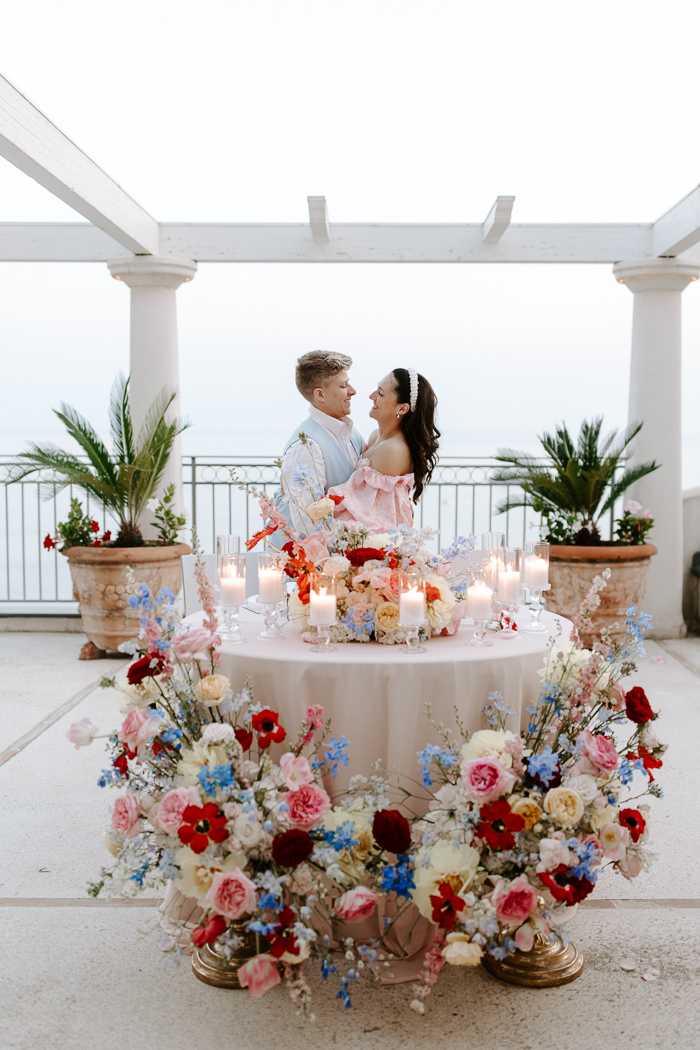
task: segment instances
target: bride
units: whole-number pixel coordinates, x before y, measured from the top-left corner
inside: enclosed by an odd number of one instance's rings
[[[437,399],[429,382],[413,369],[396,368],[385,377],[370,396],[372,407],[369,414],[378,426],[370,436],[367,447],[355,471],[345,483],[330,489],[328,495],[343,497],[335,512],[335,520],[360,523],[374,532],[386,532],[400,525],[413,526],[413,509],[411,503],[417,503],[436,466],[440,433],[435,424]]]

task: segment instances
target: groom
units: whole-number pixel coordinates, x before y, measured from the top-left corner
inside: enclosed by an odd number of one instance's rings
[[[356,468],[364,449],[364,441],[350,419],[351,401],[356,392],[349,382],[348,370],[352,365],[352,359],[344,354],[320,350],[307,353],[298,359],[295,376],[297,389],[310,404],[309,415],[296,429],[285,448],[282,460],[280,492],[276,496],[277,507],[300,534],[307,535],[314,530],[313,523],[298,505],[305,507],[321,498],[330,488],[345,483]],[[300,432],[306,435],[306,442],[300,440]]]

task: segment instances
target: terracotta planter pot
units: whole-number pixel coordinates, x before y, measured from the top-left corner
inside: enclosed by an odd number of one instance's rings
[[[139,613],[127,604],[127,568],[132,566],[136,583],[144,582],[153,593],[166,586],[177,595],[181,589],[181,569],[180,556],[192,553],[188,544],[178,543],[171,546],[148,546],[135,548],[87,547],[75,546],[61,552],[68,558],[73,583],[74,597],[78,602],[84,630],[89,640],[100,650],[116,650],[120,644],[135,636],[138,632]]]
[[[614,623],[619,623],[618,629],[611,632],[613,636],[624,633],[623,626],[627,609],[635,602],[639,608],[645,593],[647,573],[651,557],[658,552],[653,544],[597,546],[550,545],[550,578],[551,590],[544,594],[547,610],[573,620],[583,599],[589,590],[595,576],[600,575],[606,567],[611,569],[611,575],[607,587],[600,593],[601,603],[593,618],[595,634],[582,637],[584,644],[589,645],[599,637],[599,631],[604,627],[611,628]]]

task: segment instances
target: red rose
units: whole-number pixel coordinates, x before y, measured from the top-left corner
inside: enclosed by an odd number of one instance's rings
[[[448,883],[441,883],[438,887],[438,894],[429,896],[432,909],[432,921],[442,929],[452,930],[457,918],[457,913],[465,909],[465,901],[457,895]]]
[[[269,709],[266,709],[252,716],[252,727],[259,734],[258,743],[260,749],[267,749],[272,742],[278,743],[283,741],[286,736],[286,731],[278,724],[279,714]]]
[[[57,545],[54,539],[53,539],[48,533],[43,542],[43,545],[46,550],[50,550],[56,548]]]
[[[637,724],[645,723],[651,721],[655,716],[644,691],[641,687],[635,686],[625,694],[625,705],[627,718],[631,721]]]
[[[155,676],[163,671],[164,661],[161,657],[153,656],[147,654],[130,665],[127,672],[127,679],[130,685],[138,684],[146,678]]]
[[[594,883],[585,878],[578,878],[572,875],[565,864],[561,864],[551,872],[539,872],[540,879],[549,890],[555,900],[571,905],[581,902],[590,894],[594,887]]]
[[[411,830],[407,819],[397,810],[378,810],[374,815],[372,829],[372,833],[375,840],[380,847],[390,853],[398,855],[406,854],[411,847]]]
[[[633,842],[637,842],[644,832],[646,825],[645,819],[637,809],[627,808],[619,811],[619,822],[621,826],[628,829]]]
[[[218,914],[211,915],[203,926],[199,926],[191,933],[191,941],[197,947],[201,948],[205,944],[214,942],[224,933],[228,925],[227,920],[222,916]]]
[[[310,856],[314,847],[313,841],[308,832],[298,829],[291,829],[278,835],[273,839],[271,847],[272,858],[279,866],[292,868],[296,867]]]
[[[239,727],[234,730],[234,735],[244,752],[250,750],[253,742],[253,732]]]
[[[186,807],[183,813],[183,823],[178,830],[178,835],[182,843],[189,846],[195,854],[202,854],[207,848],[210,842],[222,843],[228,836],[227,821],[214,803],[208,803],[203,807],[191,805]]]
[[[513,813],[509,804],[505,799],[500,799],[494,802],[482,805],[480,812],[481,822],[476,826],[475,834],[486,841],[490,848],[496,850],[512,848],[515,842],[514,833],[523,830],[526,821],[520,816]]]
[[[362,566],[367,560],[378,560],[383,561],[385,557],[385,551],[374,548],[363,547],[352,550],[346,550],[345,555],[353,566],[358,567]]]

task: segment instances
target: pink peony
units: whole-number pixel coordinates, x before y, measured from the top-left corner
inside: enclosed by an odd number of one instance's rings
[[[492,901],[496,906],[496,917],[498,921],[508,925],[513,925],[525,922],[537,905],[538,892],[528,881],[527,876],[523,874],[507,884],[504,882],[499,885],[492,895]]]
[[[184,810],[190,805],[200,805],[201,800],[197,789],[181,787],[168,792],[161,801],[157,811],[157,822],[163,830],[170,834],[175,834],[182,824]]]
[[[463,763],[462,772],[467,799],[478,802],[489,802],[510,791],[515,781],[515,776],[504,769],[496,756],[487,756],[470,760]]]
[[[189,663],[195,660],[208,660],[209,656],[208,650],[215,645],[215,634],[203,627],[195,627],[184,631],[176,636],[173,641],[173,648],[181,663]]]
[[[278,969],[271,955],[258,955],[238,969],[238,977],[241,987],[246,987],[254,997],[259,998],[272,988],[279,984],[281,979]]]
[[[584,730],[579,736],[580,753],[583,757],[583,764],[591,766],[581,771],[596,774],[609,773],[618,767],[619,755],[611,739],[603,735],[595,735],[588,730]],[[582,764],[579,759],[578,766]]]
[[[330,807],[331,803],[329,796],[325,791],[314,784],[304,784],[295,790],[283,794],[279,797],[288,807],[288,817],[290,825],[306,831],[311,830],[324,816]]]
[[[291,753],[286,753],[280,759],[280,767],[284,776],[287,786],[291,791],[295,791],[303,785],[308,784],[313,781],[313,775],[308,760],[303,756],[295,756]]]
[[[127,714],[118,733],[118,739],[131,751],[137,753],[156,731],[159,723],[159,719],[153,719],[146,709],[138,708],[132,708]]]
[[[351,922],[367,919],[373,912],[379,899],[379,894],[375,891],[366,887],[359,886],[356,888],[348,891],[337,900],[334,907],[334,913],[340,919]]]
[[[74,744],[77,750],[81,747],[90,745],[98,731],[96,726],[86,717],[76,722],[72,723],[66,735],[67,739]]]
[[[140,828],[140,812],[138,798],[128,789],[125,794],[117,798],[112,811],[111,826],[117,832],[129,838],[135,837]]]
[[[214,874],[210,888],[204,900],[218,913],[231,920],[239,919],[243,914],[253,912],[256,907],[256,888],[252,881],[245,876],[239,867],[232,872],[224,872],[218,871]]]

